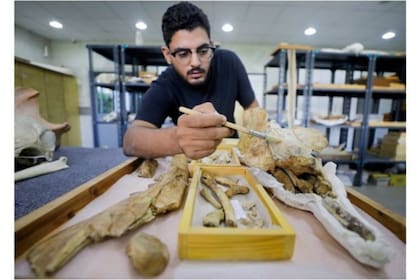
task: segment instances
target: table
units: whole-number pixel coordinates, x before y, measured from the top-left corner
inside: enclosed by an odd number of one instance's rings
[[[311,213],[289,207],[279,201],[274,201],[283,213],[296,232],[296,242],[294,254],[290,260],[280,261],[207,261],[180,260],[177,255],[177,231],[182,212],[182,208],[162,216],[158,216],[155,220],[118,239],[113,239],[86,247],[53,276],[57,278],[141,278],[130,262],[125,252],[130,237],[140,231],[154,235],[167,245],[170,253],[169,263],[165,271],[156,278],[180,278],[184,279],[215,278],[325,278],[406,278],[406,245],[382,225],[359,209],[364,218],[380,230],[393,248],[395,253],[393,259],[381,269],[377,270],[361,264],[354,259],[348,252],[331,237]],[[67,222],[58,228],[58,230],[76,223],[87,218],[128,197],[130,193],[141,191],[146,189],[153,179],[138,178],[133,172],[123,176],[104,193],[92,201]],[[15,260],[15,278],[30,278],[34,276],[25,258],[21,257]],[[169,164],[169,158],[159,159],[159,165],[156,176],[165,171]]]
[[[54,161],[63,156],[67,157],[69,168],[41,176],[21,181],[15,183],[15,220],[29,213],[77,187],[87,181],[99,175],[107,170],[128,159],[128,157],[124,156],[121,148],[113,148],[109,149],[103,148],[62,147],[54,152]]]

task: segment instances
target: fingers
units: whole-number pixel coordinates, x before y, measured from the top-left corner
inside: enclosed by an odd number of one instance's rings
[[[221,140],[217,141],[217,140],[213,141],[209,140],[196,140],[191,142],[190,141],[188,145],[183,146],[183,151],[186,156],[191,159],[200,159],[209,155],[213,153],[216,149],[219,144],[220,144]]]
[[[192,159],[196,159],[204,157],[209,155],[213,153],[222,140],[223,138],[231,136],[231,129],[224,127],[217,127],[197,128],[193,128],[180,125],[178,121],[177,134],[177,141],[179,146],[186,156]]]
[[[178,118],[177,131],[177,137],[178,143],[185,155],[192,159],[200,159],[213,153],[222,140],[224,138],[232,136],[234,131],[222,125],[226,122],[226,117],[218,113],[211,102],[207,102],[194,107],[193,110],[200,112],[195,114],[183,114]]]
[[[189,115],[185,114],[181,115],[178,120],[178,125],[194,128],[220,127],[221,126],[226,122],[226,117],[214,111],[209,111],[211,112],[193,114]]]
[[[217,112],[214,107],[212,103],[210,102],[207,102],[200,104],[194,107],[193,110],[203,113],[210,113]]]

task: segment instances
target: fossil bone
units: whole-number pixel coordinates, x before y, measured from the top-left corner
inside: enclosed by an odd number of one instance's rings
[[[232,198],[234,195],[239,194],[248,194],[249,192],[249,188],[247,186],[239,185],[231,185],[228,190],[225,191],[226,194],[228,198]]]
[[[231,185],[235,185],[238,184],[238,179],[234,179],[230,177],[220,176],[215,176],[214,178],[217,183],[222,185],[230,187]]]
[[[129,231],[137,228],[143,224],[152,221],[155,217],[155,213],[164,213],[168,211],[176,209],[181,203],[183,193],[187,185],[188,181],[187,158],[183,155],[176,155],[173,159],[168,171],[164,176],[162,181],[154,184],[145,191],[136,193],[95,215],[68,228],[64,229],[53,235],[45,238],[33,246],[28,252],[27,259],[36,275],[40,277],[44,277],[53,274],[66,264],[69,259],[76,254],[86,246],[94,242],[100,242],[110,238],[118,237]]]
[[[220,204],[213,195],[212,190],[209,189],[205,187],[206,188],[201,188],[200,193],[201,196],[216,208],[219,209],[223,207]]]
[[[214,178],[216,182],[217,183],[225,186],[229,188],[225,192],[228,197],[228,198],[232,198],[233,195],[240,194],[245,194],[249,193],[249,189],[247,186],[239,185],[237,180],[232,179],[232,178],[220,176],[215,176]]]
[[[327,197],[322,200],[323,204],[328,211],[345,227],[355,232],[365,240],[374,241],[376,236],[356,217],[352,215],[341,206],[338,201]]]
[[[162,189],[159,194],[152,202],[154,213],[158,214],[163,213],[177,209],[180,207],[185,190],[188,183],[189,172],[187,166],[188,160],[183,154],[179,154],[174,156],[168,172],[164,176],[161,181],[156,184],[162,185]]]
[[[273,195],[288,205],[304,210],[311,211],[333,237],[348,250],[351,255],[361,262],[376,268],[380,268],[389,261],[392,255],[392,250],[378,230],[372,226],[360,216],[346,196],[345,186],[335,174],[335,164],[330,162],[323,166],[321,161],[314,152],[320,152],[328,143],[325,137],[321,132],[310,128],[303,128],[283,129],[277,123],[273,122],[268,123],[267,130],[253,128],[270,134],[283,140],[276,143],[260,143],[264,145],[269,145],[276,168],[264,171],[260,166],[252,166],[250,170],[261,184],[270,189]],[[252,108],[243,113],[251,115],[246,118],[251,119],[257,117],[261,114],[254,113]],[[241,150],[242,154],[246,157],[251,155]],[[249,159],[243,162],[254,162]],[[258,107],[254,110],[263,110]]]
[[[224,211],[225,217],[225,225],[231,227],[237,227],[237,225],[235,217],[235,213],[233,208],[228,197],[227,196],[220,187],[218,187],[214,177],[207,172],[203,171],[201,175],[201,181],[215,193],[221,203],[222,206]]]
[[[146,276],[155,276],[160,274],[166,267],[169,261],[169,252],[167,246],[157,238],[151,235],[141,232],[130,239],[129,243],[127,247],[127,253],[133,265],[140,274]]]
[[[136,171],[138,176],[140,177],[149,178],[153,177],[158,166],[158,161],[155,159],[145,159],[140,165],[138,169]]]
[[[218,227],[225,217],[224,211],[221,209],[217,209],[207,214],[203,219],[203,225],[207,227]]]

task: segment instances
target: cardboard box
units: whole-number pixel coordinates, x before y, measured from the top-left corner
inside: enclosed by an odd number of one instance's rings
[[[295,232],[286,219],[263,188],[254,178],[245,167],[202,166],[196,166],[187,197],[178,233],[178,252],[180,259],[225,260],[273,260],[290,259],[293,255],[295,244]],[[216,209],[199,194],[201,188],[204,187],[200,181],[203,170],[215,176],[224,176],[238,178],[240,183],[249,186],[249,194],[239,194],[232,197],[231,201],[234,199],[239,201],[248,200],[256,203],[256,211],[264,221],[264,228],[247,228],[238,222],[238,227],[203,227],[202,222],[203,217],[208,213]]]
[[[392,174],[390,175],[389,184],[391,186],[406,186],[406,174]]]
[[[380,173],[373,173],[371,174],[370,174],[368,179],[368,183],[378,186],[387,186],[389,185],[389,181],[390,179],[388,174]]]

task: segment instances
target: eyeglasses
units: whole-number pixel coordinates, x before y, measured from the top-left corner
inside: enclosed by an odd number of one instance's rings
[[[170,53],[170,54],[180,62],[180,63],[185,65],[190,63],[192,57],[193,51],[193,50],[185,48],[180,48]],[[201,62],[205,62],[210,61],[214,54],[215,47],[211,47],[210,45],[206,44],[199,47],[194,51]]]

